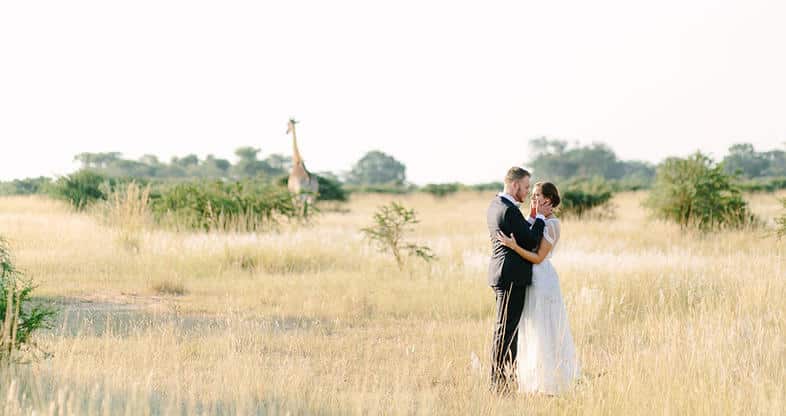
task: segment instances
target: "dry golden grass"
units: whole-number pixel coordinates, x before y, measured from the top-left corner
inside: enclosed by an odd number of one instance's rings
[[[440,201],[426,194],[401,197],[362,196],[351,201],[349,213],[324,213],[312,227],[292,226],[270,234],[169,233],[146,228],[138,232],[138,249],[126,250],[113,227],[42,198],[0,198],[0,232],[10,240],[18,264],[41,285],[35,294],[53,299],[64,308],[55,330],[41,333],[37,342],[54,356],[36,364],[6,369],[0,385],[2,414],[135,414],[334,414],[784,414],[786,406],[786,241],[778,241],[764,230],[743,230],[704,236],[681,231],[677,226],[649,221],[640,204],[644,193],[625,194],[615,198],[618,216],[615,220],[563,221],[563,236],[555,258],[584,374],[576,388],[565,396],[499,398],[489,393],[487,371],[494,301],[485,277],[489,243],[485,228],[485,210],[491,194],[461,193]],[[374,208],[395,198],[416,209],[422,222],[412,238],[433,248],[440,260],[430,265],[415,263],[405,272],[399,272],[393,260],[365,245],[358,229],[369,224]],[[770,221],[783,210],[774,195],[751,195],[753,210]],[[480,355],[483,370],[472,369],[470,355]]]

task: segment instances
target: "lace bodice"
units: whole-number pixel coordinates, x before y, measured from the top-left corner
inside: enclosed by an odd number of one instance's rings
[[[544,237],[552,246],[552,248],[546,257],[546,259],[550,259],[553,255],[560,237],[560,220],[556,218],[546,219],[546,225],[544,229]]]

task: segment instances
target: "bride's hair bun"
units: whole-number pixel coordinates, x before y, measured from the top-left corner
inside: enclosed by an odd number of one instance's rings
[[[534,185],[540,188],[543,197],[548,198],[551,202],[554,208],[558,207],[561,201],[560,194],[558,188],[553,183],[549,182],[539,182]]]

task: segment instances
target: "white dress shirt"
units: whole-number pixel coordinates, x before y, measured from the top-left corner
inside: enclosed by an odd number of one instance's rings
[[[512,196],[511,195],[504,192],[500,192],[497,196],[502,197],[508,200],[518,207],[522,204],[518,201]],[[545,223],[546,218],[542,214],[538,213],[534,219],[529,216],[525,219],[531,224],[533,224],[536,218],[542,219]]]

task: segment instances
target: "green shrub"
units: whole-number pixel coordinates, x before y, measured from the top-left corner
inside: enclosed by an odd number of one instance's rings
[[[459,191],[461,187],[461,185],[457,183],[446,183],[444,184],[429,184],[420,189],[422,191],[431,194],[438,198],[443,198],[447,196],[455,193]]]
[[[317,197],[317,201],[333,201],[344,202],[348,200],[348,194],[339,181],[323,176],[313,175],[317,177],[319,188],[319,192]],[[279,186],[286,188],[288,183],[288,176],[283,176],[274,182]]]
[[[404,241],[407,232],[411,231],[411,226],[419,223],[414,210],[407,208],[397,202],[393,202],[388,205],[380,206],[373,216],[374,224],[361,230],[369,241],[376,246],[382,252],[390,252],[401,270],[404,265],[404,253],[419,258],[424,261],[429,262],[436,258],[430,248],[426,246],[421,246]]]
[[[739,188],[733,182],[733,178],[725,173],[722,164],[717,164],[709,157],[698,152],[692,156],[684,159],[678,158],[669,158],[658,167],[655,185],[645,205],[653,211],[656,217],[676,222],[682,227],[688,227],[706,230],[721,228],[746,226],[755,222],[755,217],[751,214]]]
[[[286,190],[268,183],[259,181],[248,180],[234,183],[225,183],[220,181],[179,183],[163,189],[158,193],[151,195],[151,208],[155,219],[158,223],[173,226],[180,229],[202,230],[247,231],[256,231],[268,226],[277,224],[280,218],[295,218],[299,213],[291,194]]]
[[[347,193],[343,188],[341,183],[335,180],[322,176],[317,175],[319,187],[318,201],[334,201],[345,202],[348,198]]]
[[[35,287],[30,280],[25,279],[22,273],[13,264],[7,242],[0,236],[0,317],[2,329],[0,333],[0,359],[5,361],[10,358],[14,351],[31,345],[31,336],[37,330],[47,328],[51,329],[52,319],[55,315],[55,310],[49,307],[41,305],[33,305],[31,301],[31,294]]]
[[[560,193],[561,199],[560,212],[562,216],[581,218],[597,208],[600,209],[607,207],[613,195],[611,187],[604,181],[600,179],[579,179],[560,185]]]
[[[94,202],[107,199],[108,189],[112,187],[115,181],[112,179],[108,179],[101,175],[88,170],[81,170],[72,174],[58,178],[52,188],[52,193],[54,197],[65,200],[74,208],[80,211],[85,209],[89,205]]]

